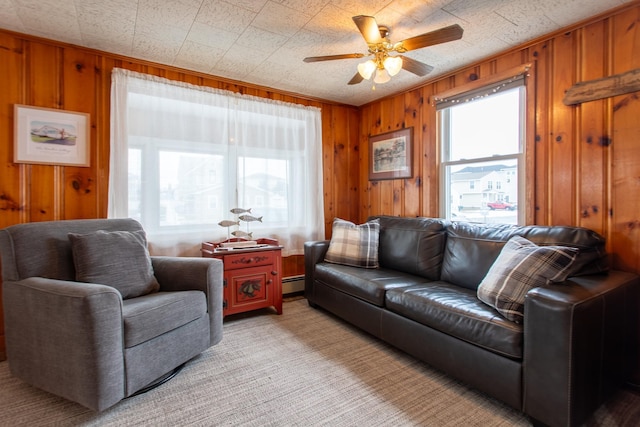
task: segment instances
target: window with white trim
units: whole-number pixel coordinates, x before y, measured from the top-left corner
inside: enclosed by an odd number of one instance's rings
[[[449,98],[440,100],[436,103],[439,127],[439,139],[441,146],[441,217],[454,220],[465,220],[475,222],[520,224],[524,222],[524,186],[525,166],[524,157],[526,93],[523,74],[512,79]]]

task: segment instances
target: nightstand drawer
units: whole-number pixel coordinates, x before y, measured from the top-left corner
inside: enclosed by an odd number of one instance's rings
[[[262,252],[256,251],[256,252],[226,255],[224,259],[224,269],[227,270],[274,264],[275,260],[275,255],[273,251],[266,251]]]

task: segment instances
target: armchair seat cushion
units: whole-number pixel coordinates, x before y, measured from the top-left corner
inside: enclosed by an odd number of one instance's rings
[[[181,291],[179,292],[159,292],[123,301],[124,336],[125,348],[130,348],[182,326],[207,314],[207,304],[204,292],[198,291]]]

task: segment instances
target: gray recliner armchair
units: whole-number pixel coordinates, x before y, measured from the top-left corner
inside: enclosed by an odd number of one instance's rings
[[[0,230],[0,248],[7,357],[12,374],[32,385],[95,410],[101,411],[153,384],[222,339],[222,287],[223,268],[221,260],[209,258],[150,257],[141,223],[131,219],[91,219],[43,222],[19,224]]]

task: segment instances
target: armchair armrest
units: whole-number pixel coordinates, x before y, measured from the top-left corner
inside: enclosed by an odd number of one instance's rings
[[[640,279],[636,275],[619,271],[612,271],[607,274],[574,277],[561,284],[532,290],[526,295],[524,326],[524,411],[537,420],[548,425],[577,425],[585,420],[615,388],[619,387],[629,375],[630,359],[635,352],[635,323],[634,314],[637,310]]]
[[[326,253],[329,247],[330,240],[325,240],[321,241],[313,241],[305,242],[304,247],[305,278],[305,296],[310,303],[313,303],[314,292],[313,291],[315,271],[315,265],[323,261]]]
[[[201,290],[205,293],[207,300],[207,309],[209,314],[210,328],[210,345],[216,344],[222,339],[223,333],[223,264],[221,260],[212,258],[151,256],[155,276],[159,283],[161,291]]]
[[[16,376],[37,387],[98,410],[113,405],[125,396],[123,349],[122,312],[122,301],[120,293],[114,288],[103,285],[34,277],[18,281],[6,281],[3,285],[3,293],[7,350],[11,372]]]

